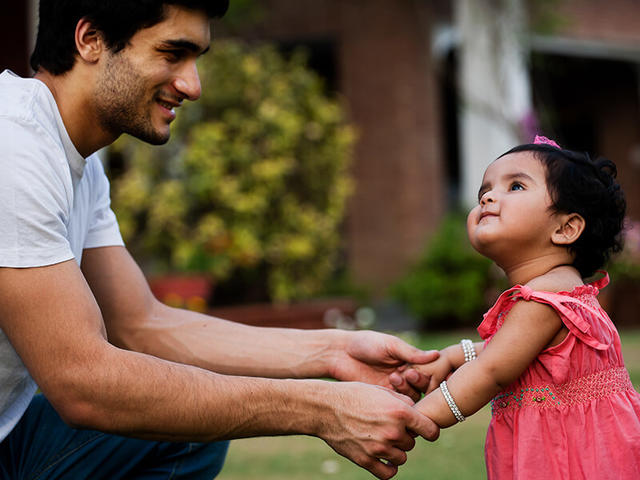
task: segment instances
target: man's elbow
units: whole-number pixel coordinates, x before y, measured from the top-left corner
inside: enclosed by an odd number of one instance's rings
[[[43,392],[64,423],[73,428],[80,429],[89,429],[104,430],[105,426],[103,411],[101,404],[102,395],[105,391],[105,387],[100,385],[99,378],[104,377],[93,369],[75,368],[65,368],[65,372],[52,375],[45,384],[41,386]]]
[[[73,401],[66,401],[62,403],[58,402],[54,406],[55,409],[64,423],[70,427],[76,429],[89,429],[102,430],[101,426],[94,409],[92,405],[87,402]]]

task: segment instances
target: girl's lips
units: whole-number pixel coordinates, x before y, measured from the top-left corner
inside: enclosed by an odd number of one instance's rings
[[[481,213],[478,220],[479,222],[483,220],[484,218],[489,217],[497,217],[498,215],[494,213],[490,212],[484,212],[482,213]]]

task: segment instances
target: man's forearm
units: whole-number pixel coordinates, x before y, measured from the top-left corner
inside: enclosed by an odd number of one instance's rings
[[[307,434],[322,438],[335,450],[381,478],[389,478],[407,458],[405,451],[414,447],[413,432],[432,440],[437,438],[438,430],[434,423],[414,410],[409,399],[387,389],[356,382],[332,382],[316,380],[269,379],[225,376],[187,365],[171,363],[148,355],[124,351],[103,342],[86,346],[91,355],[91,367],[78,368],[76,375],[68,370],[54,381],[45,382],[45,392],[67,422],[76,426],[143,438],[176,441],[212,441],[262,435]]]
[[[318,411],[322,409],[320,392],[326,382],[314,381],[276,380],[257,378],[225,376],[190,366],[169,362],[148,355],[124,351],[107,345],[94,359],[93,378],[69,375],[61,379],[68,388],[44,389],[65,420],[74,426],[133,436],[169,440],[207,441],[262,435],[302,433],[317,434],[316,421]]]
[[[121,329],[116,343],[127,349],[147,353],[157,357],[206,369],[223,374],[267,377],[274,378],[316,378],[332,376],[332,366],[335,362],[337,353],[343,351],[343,337],[348,333],[337,330],[307,330],[253,327],[163,305],[157,302],[148,316],[120,321]]]

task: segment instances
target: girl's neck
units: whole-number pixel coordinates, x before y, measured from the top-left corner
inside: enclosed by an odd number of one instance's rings
[[[508,279],[509,285],[525,285],[535,278],[543,276],[553,272],[554,273],[562,271],[566,269],[577,273],[572,265],[570,261],[565,262],[557,261],[557,259],[538,259],[531,261],[526,261],[507,268],[501,267],[504,271]]]

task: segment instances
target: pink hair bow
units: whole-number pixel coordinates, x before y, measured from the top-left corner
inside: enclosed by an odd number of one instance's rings
[[[544,136],[542,136],[536,135],[533,143],[536,144],[546,144],[552,146],[556,148],[561,149],[561,147],[554,141]]]

